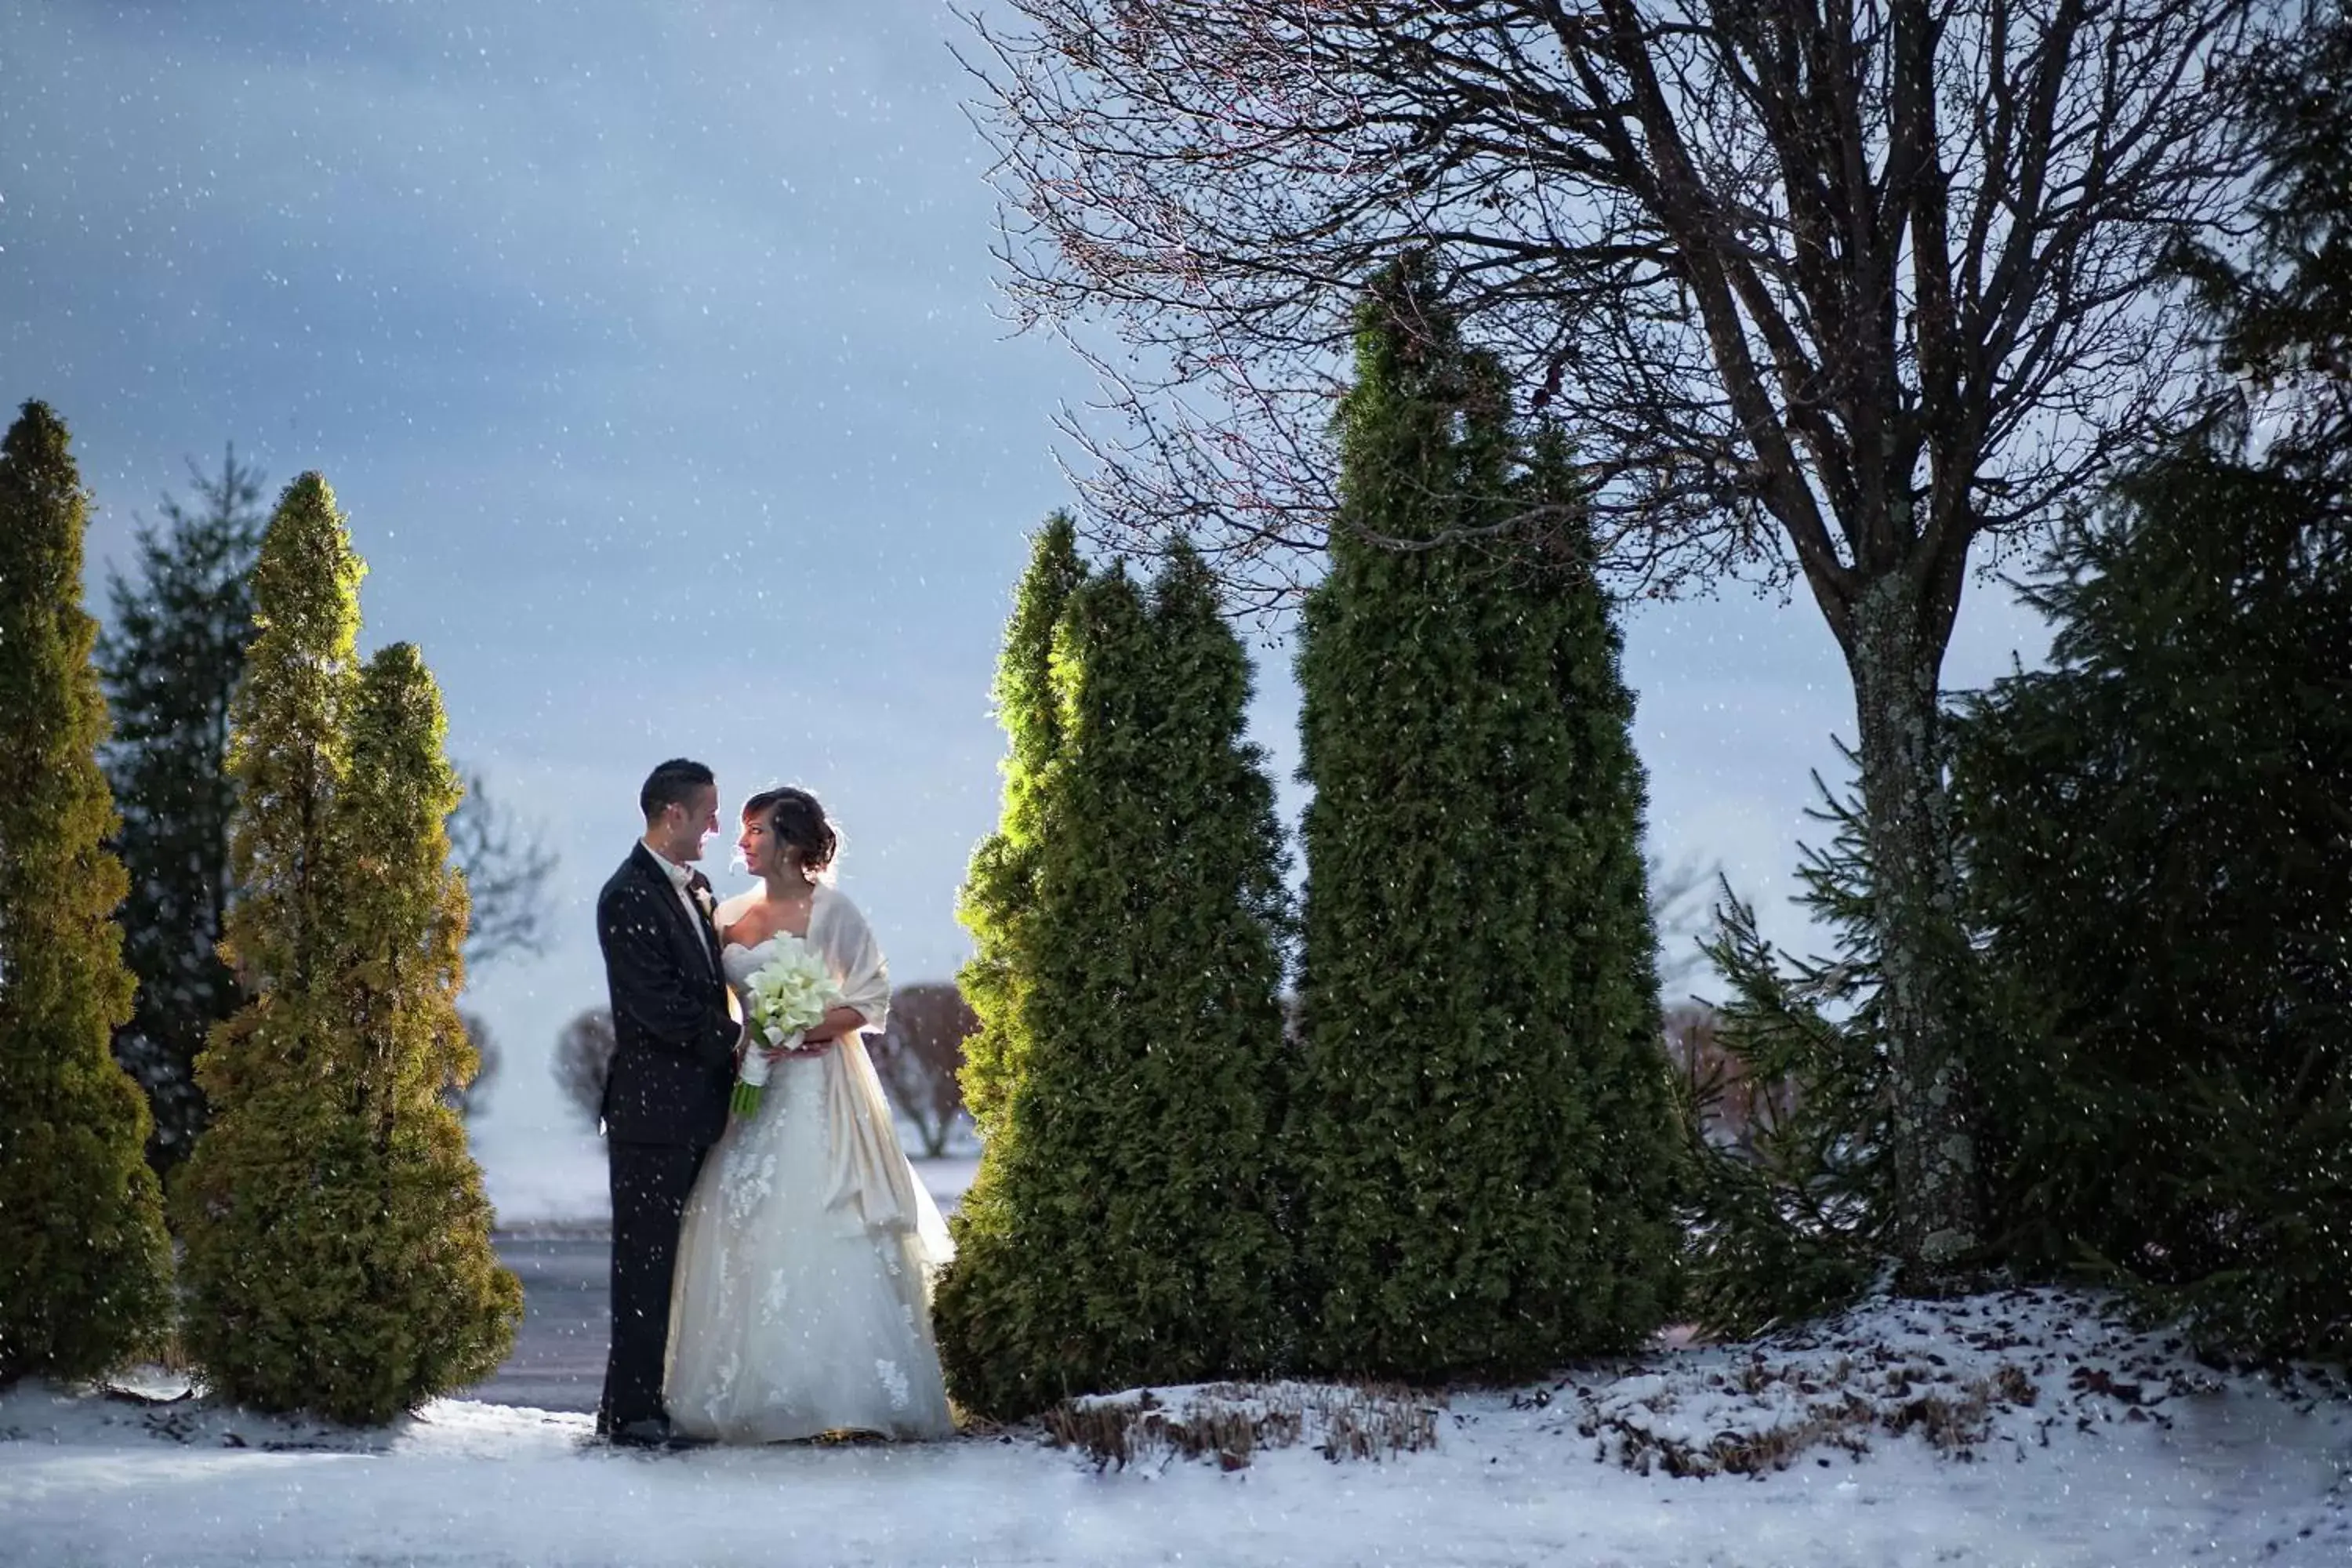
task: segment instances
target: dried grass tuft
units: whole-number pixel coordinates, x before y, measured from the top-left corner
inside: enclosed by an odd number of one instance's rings
[[[1191,1390],[1180,1405],[1171,1405],[1155,1393],[1067,1400],[1045,1413],[1042,1422],[1054,1446],[1078,1448],[1092,1458],[1097,1468],[1121,1468],[1150,1462],[1211,1459],[1227,1472],[1246,1468],[1260,1451],[1289,1447],[1307,1439],[1328,1460],[1374,1460],[1435,1446],[1439,1399],[1390,1385],[1255,1384],[1227,1383]]]

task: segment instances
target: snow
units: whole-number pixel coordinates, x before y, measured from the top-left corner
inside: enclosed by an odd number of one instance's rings
[[[1670,1352],[1527,1387],[1431,1397],[1298,1385],[1139,1391],[1094,1404],[1178,1423],[1222,1409],[1234,1430],[1306,1406],[1296,1443],[1260,1446],[1234,1468],[1140,1441],[1124,1467],[1050,1444],[1038,1425],[920,1447],[797,1447],[647,1456],[595,1447],[585,1417],[451,1399],[380,1432],[356,1433],[210,1406],[24,1385],[0,1397],[0,1563],[430,1564],[1092,1563],[1838,1565],[2341,1564],[2352,1561],[2352,1403],[2339,1382],[2213,1373],[2166,1339],[2117,1326],[2089,1296],[2014,1292],[1948,1303],[1879,1303],[1801,1335],[1752,1344]],[[1433,1406],[1433,1446],[1342,1463],[1322,1458],[1331,1407]]]

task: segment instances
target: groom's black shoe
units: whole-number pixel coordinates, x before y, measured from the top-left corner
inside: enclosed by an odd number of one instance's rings
[[[710,1440],[677,1432],[666,1417],[649,1417],[622,1424],[613,1428],[608,1435],[608,1440],[615,1446],[675,1451],[710,1446]]]
[[[614,1446],[647,1448],[665,1448],[671,1446],[673,1439],[671,1425],[666,1417],[648,1417],[611,1426],[605,1435]]]

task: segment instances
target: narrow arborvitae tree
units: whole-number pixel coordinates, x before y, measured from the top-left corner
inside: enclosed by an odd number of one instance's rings
[[[156,1336],[169,1317],[168,1254],[157,1179],[141,1156],[150,1125],[138,1089],[110,1057],[110,1032],[131,1014],[133,984],[111,917],[126,887],[121,865],[103,846],[116,823],[96,755],[107,721],[91,655],[97,626],[80,605],[87,502],[63,424],[42,403],[27,402],[0,447],[0,1387],[34,1373],[69,1380],[95,1376],[136,1353]]]
[[[136,575],[110,574],[110,624],[98,652],[115,729],[102,759],[122,818],[115,844],[131,880],[121,914],[125,956],[140,984],[133,1015],[114,1037],[115,1056],[144,1089],[155,1123],[147,1155],[161,1174],[183,1162],[204,1124],[206,1108],[193,1068],[211,1028],[229,1016],[240,1001],[234,976],[217,954],[229,898],[229,833],[235,794],[226,765],[231,706],[253,634],[251,574],[264,521],[261,476],[229,448],[217,478],[191,470],[198,505],[163,502],[163,529],[142,528],[136,542]]]
[[[1301,987],[1303,1061],[1291,1142],[1299,1173],[1309,1363],[1324,1370],[1428,1378],[1527,1374],[1573,1355],[1635,1345],[1660,1322],[1675,1285],[1676,1139],[1664,1057],[1641,837],[1644,793],[1610,604],[1599,585],[1570,465],[1557,435],[1521,439],[1493,363],[1464,347],[1413,264],[1383,274],[1360,312],[1356,381],[1340,411],[1342,528],[1333,530],[1329,574],[1307,597],[1300,650],[1307,874]]]
[[[1027,1050],[1004,1096],[940,1302],[951,1388],[965,1405],[995,1416],[1019,1416],[1071,1394],[1262,1373],[1283,1359],[1288,1331],[1275,1150],[1284,1051],[1279,993],[1285,920],[1279,833],[1261,756],[1243,738],[1250,671],[1199,560],[1179,551],[1147,599],[1118,569],[1071,595],[1052,660],[1062,748],[1043,796],[1031,928],[1022,951]]]
[[[967,1402],[992,1363],[1020,1342],[1020,1325],[1000,1319],[997,1307],[974,1288],[976,1259],[1011,1222],[998,1193],[1024,1162],[1012,1098],[1031,1058],[1034,1037],[1031,1016],[1036,873],[1046,795],[1058,765],[1062,726],[1053,690],[1052,659],[1055,631],[1071,596],[1089,575],[1076,551],[1074,521],[1056,511],[1036,533],[1005,632],[992,690],[998,719],[1007,736],[1003,808],[998,827],[977,847],[959,898],[958,917],[972,937],[973,952],[957,978],[980,1026],[965,1044],[963,1099],[984,1145],[981,1165],[951,1223],[960,1258],[938,1281],[935,1308],[941,1352],[952,1385]]]
[[[250,999],[213,1034],[197,1068],[213,1116],[173,1186],[173,1209],[184,1240],[184,1343],[218,1393],[268,1407],[301,1407],[316,1373],[309,1340],[339,1302],[321,1264],[331,1242],[315,1222],[331,1205],[337,1175],[325,1165],[352,1089],[332,924],[346,857],[334,802],[349,771],[349,714],[356,694],[357,589],[365,568],[352,552],[331,491],[320,475],[304,474],[286,489],[269,522],[253,578],[258,632],[235,705],[230,762],[240,801],[232,834],[232,876],[240,896],[231,906],[222,954],[242,979]]]
[[[1075,524],[1066,512],[1055,512],[1033,538],[1031,558],[1018,587],[1000,656],[992,695],[999,720],[1009,742],[999,827],[978,846],[959,898],[958,918],[973,938],[973,954],[959,973],[959,984],[981,1025],[966,1045],[963,1089],[966,1107],[984,1138],[991,1133],[1004,1087],[1015,1072],[1024,1049],[1021,990],[1025,971],[1016,958],[1022,922],[1034,901],[1034,879],[1042,793],[1058,749],[1059,723],[1053,699],[1050,666],[1054,632],[1070,595],[1087,574],[1076,552]]]
[[[307,473],[287,489],[267,530],[254,579],[258,634],[236,701],[231,759],[239,797],[233,844],[236,887],[225,951],[250,999],[214,1033],[198,1071],[215,1114],[173,1190],[185,1250],[186,1345],[217,1394],[268,1409],[308,1409],[339,1419],[373,1422],[489,1368],[506,1342],[518,1298],[486,1257],[486,1215],[459,1134],[433,1097],[463,1046],[448,1013],[465,923],[462,894],[447,877],[443,820],[454,795],[439,747],[439,705],[411,650],[391,649],[362,677],[356,661],[358,562],[325,481]]]
[[[362,670],[351,731],[351,773],[336,801],[350,889],[332,911],[352,1058],[349,1116],[335,1128],[342,1149],[329,1161],[342,1191],[340,1219],[328,1221],[338,1277],[356,1282],[323,1332],[340,1341],[317,1407],[349,1420],[377,1420],[489,1374],[509,1351],[522,1305],[519,1282],[498,1263],[489,1240],[493,1217],[457,1112],[440,1098],[445,1084],[468,1082],[478,1068],[457,1006],[469,908],[464,880],[451,869],[446,823],[459,798],[460,783],[442,754],[446,722],[437,688],[413,644],[383,647]]]

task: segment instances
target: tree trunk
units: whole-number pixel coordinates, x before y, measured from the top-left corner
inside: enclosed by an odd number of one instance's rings
[[[1904,1267],[1929,1282],[1948,1275],[1981,1239],[1974,1138],[1958,1051],[1965,996],[1951,822],[1939,735],[1940,621],[1921,603],[1906,572],[1882,574],[1853,600],[1846,652],[1856,697],[1862,783],[1884,974],[1882,1006],[1889,1058],[1897,1245]]]

